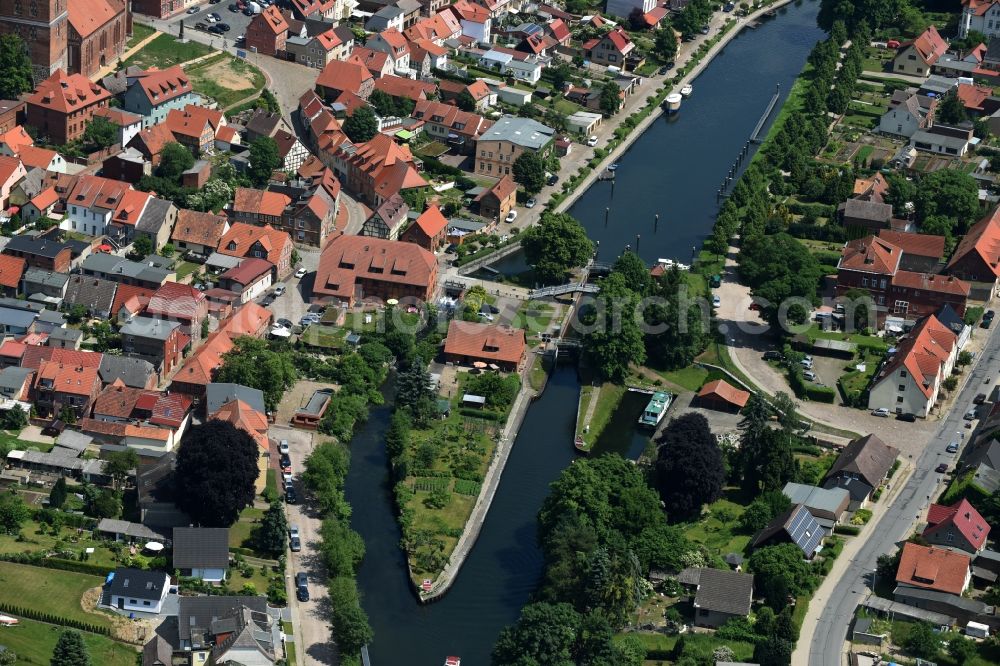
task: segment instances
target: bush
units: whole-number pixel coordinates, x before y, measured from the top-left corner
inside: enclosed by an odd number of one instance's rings
[[[836,393],[833,388],[824,386],[806,385],[804,392],[804,396],[807,398],[818,402],[833,403],[835,398]]]
[[[836,525],[834,528],[834,534],[852,535],[856,536],[856,535],[860,534],[861,528],[857,526],[851,525]]]
[[[0,602],[0,612],[54,625],[72,628],[80,631],[109,636],[111,632],[109,628],[91,624],[49,613],[24,608],[11,604]]]

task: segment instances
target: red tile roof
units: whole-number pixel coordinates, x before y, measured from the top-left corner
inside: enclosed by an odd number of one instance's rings
[[[265,433],[270,428],[266,416],[254,409],[247,403],[238,399],[223,404],[214,414],[209,415],[209,419],[213,419],[227,421],[249,432]]]
[[[26,268],[26,261],[25,259],[4,254],[0,254],[0,286],[13,289],[17,289],[19,285]]]
[[[149,201],[154,198],[151,193],[135,190],[126,190],[112,217],[112,222],[123,225],[126,225],[134,227],[142,215]]]
[[[458,0],[450,7],[463,20],[483,24],[490,20],[491,16],[489,10],[482,6],[465,0]]]
[[[36,387],[51,381],[51,388],[56,392],[89,397],[100,387],[100,380],[97,367],[91,367],[69,363],[54,361],[43,361],[36,374]]]
[[[286,207],[292,203],[292,199],[287,195],[277,192],[248,188],[238,187],[234,194],[233,212],[251,215],[260,214],[276,217],[281,217]]]
[[[477,359],[486,362],[500,362],[514,364],[521,363],[526,346],[524,330],[498,325],[452,320],[449,327],[444,350],[446,355],[454,355]]]
[[[68,19],[74,30],[81,38],[86,38],[110,22],[118,16],[124,14],[126,8],[123,2],[119,4],[118,0],[68,0],[67,5]]]
[[[981,549],[985,544],[991,529],[989,525],[967,499],[963,499],[950,506],[935,504],[930,505],[927,518],[928,526],[924,532],[924,536],[930,536],[953,527],[977,550]]]
[[[0,357],[11,359],[17,359],[19,366],[28,346],[24,343],[13,340],[5,340],[0,346]]]
[[[273,267],[272,263],[263,259],[255,258],[243,259],[237,266],[229,269],[220,275],[220,279],[228,279],[244,285],[251,284],[263,275],[270,273]]]
[[[386,75],[376,80],[374,86],[374,90],[380,90],[394,97],[404,97],[416,101],[426,100],[430,96],[436,93],[437,88],[433,84],[391,75]]]
[[[399,50],[408,48],[407,40],[401,32],[395,28],[388,28],[379,33],[379,37],[387,44],[394,49]]]
[[[891,275],[897,272],[902,255],[902,250],[889,242],[872,236],[867,237],[846,243],[843,249],[838,268],[884,275]]]
[[[356,296],[356,286],[359,279],[411,286],[424,293],[431,287],[437,264],[434,255],[416,244],[368,237],[342,235],[328,242],[321,255],[314,283],[313,292],[318,298],[329,297],[350,301]]]
[[[289,30],[289,25],[277,6],[273,4],[269,6],[261,13],[254,17],[251,23],[262,23],[266,29],[277,35],[285,33]]]
[[[20,173],[19,181],[24,175],[24,168],[19,158],[15,157],[0,155],[0,184],[8,183]]]
[[[81,74],[67,74],[61,69],[57,69],[49,78],[38,84],[34,93],[27,98],[26,103],[64,113],[72,113],[110,99],[111,95],[108,91],[91,81]]]
[[[171,100],[193,91],[190,81],[180,65],[175,65],[165,70],[147,70],[143,76],[139,78],[135,85],[139,85],[148,99],[155,108]]]
[[[22,358],[21,367],[36,369],[40,368],[43,363],[52,362],[74,366],[80,366],[98,369],[104,354],[97,352],[32,345],[29,344],[25,350]]]
[[[906,271],[899,271],[893,276],[892,285],[932,292],[968,297],[971,290],[970,284],[952,276],[937,275],[929,273],[921,273]]]
[[[5,144],[15,155],[24,147],[33,145],[33,140],[21,125],[17,125],[5,133],[0,134],[0,144]]]
[[[153,424],[170,428],[177,428],[181,426],[191,407],[192,401],[189,397],[177,392],[162,394],[157,394],[149,422]]]
[[[971,8],[974,15],[981,16],[985,15],[988,10],[995,4],[997,4],[999,0],[962,0],[962,5]]]
[[[971,227],[958,245],[946,268],[951,267],[970,253],[977,253],[984,263],[991,268],[996,276],[1000,277],[1000,208],[993,211]]]
[[[127,387],[119,377],[101,392],[94,401],[94,415],[126,419],[130,417],[145,389]]]
[[[161,123],[144,128],[133,139],[129,141],[129,145],[135,142],[140,142],[146,146],[151,157],[158,155],[168,143],[176,142],[175,137],[165,123]]]
[[[155,317],[186,319],[193,319],[204,313],[207,306],[204,294],[200,291],[189,285],[172,282],[165,282],[152,296],[146,310],[147,315]]]
[[[113,123],[119,126],[124,127],[136,124],[141,123],[142,117],[138,115],[115,108],[105,107],[94,111],[93,115],[104,117]]]
[[[384,71],[390,71],[394,68],[389,54],[382,51],[378,51],[362,46],[355,46],[352,51],[346,62],[363,66],[369,70],[373,75],[380,75]]]
[[[940,548],[930,547],[908,542],[904,544],[896,579],[897,583],[959,595],[964,591],[970,570],[971,561],[968,555]]]
[[[236,222],[230,229],[219,241],[218,252],[230,256],[245,257],[255,243],[260,242],[263,249],[267,252],[266,259],[276,266],[280,265],[285,249],[291,246],[292,242],[290,237],[286,232],[275,229],[269,225],[259,226]]]
[[[957,341],[957,336],[934,316],[931,315],[922,320],[911,330],[910,334],[897,345],[897,351],[881,369],[875,381],[896,381],[895,373],[901,367],[905,367],[909,372],[925,396],[931,396],[942,367],[948,358]]]
[[[328,89],[358,93],[365,82],[373,78],[371,72],[365,67],[361,65],[337,60],[333,60],[327,64],[316,79],[316,85]]]
[[[120,309],[128,301],[134,298],[140,301],[144,301],[143,305],[148,304],[149,300],[156,291],[128,284],[120,283],[117,288],[111,311],[112,317],[117,317]]]
[[[750,397],[750,393],[739,389],[733,386],[724,380],[720,379],[705,384],[698,393],[698,398],[713,397],[718,398],[735,405],[741,408],[745,406]]]
[[[165,123],[175,136],[184,136],[199,140],[204,132],[206,125],[210,126],[213,135],[220,126],[221,112],[213,111],[188,103],[183,110],[177,109],[172,109],[168,112]]]
[[[549,22],[547,26],[553,37],[559,41],[563,42],[571,38],[571,32],[563,19],[559,18],[556,18]]]
[[[901,249],[904,254],[940,259],[944,254],[946,239],[942,236],[901,232],[884,229],[879,231],[879,237]]]
[[[54,187],[48,187],[35,196],[30,202],[33,205],[40,211],[44,213],[47,209],[59,202],[59,197],[58,193]]]
[[[228,221],[226,217],[208,212],[201,212],[185,209],[179,209],[171,237],[171,241],[191,243],[216,248],[225,230]]]
[[[208,337],[203,345],[195,350],[174,377],[174,381],[187,384],[206,385],[212,381],[214,371],[222,365],[222,356],[234,347],[233,340],[244,335],[256,335],[271,321],[272,313],[252,301],[245,304],[221,324],[219,328]]]
[[[59,155],[56,151],[35,146],[26,146],[21,149],[18,155],[25,167],[29,167],[47,169]]]
[[[983,111],[983,102],[987,99],[992,96],[992,88],[985,86],[981,86],[963,83],[959,83],[956,90],[956,94],[958,98],[967,110],[979,111]]]
[[[440,209],[436,204],[432,204],[416,219],[415,223],[428,238],[433,238],[439,234],[448,224],[447,218],[441,213]]]
[[[943,55],[947,52],[948,46],[938,32],[935,26],[932,25],[920,35],[910,42],[905,43],[900,46],[898,50],[900,53],[910,45],[913,45],[920,56],[928,65],[932,65]]]
[[[128,183],[87,174],[81,174],[66,198],[68,204],[86,208],[94,208],[113,211],[117,210],[128,191],[132,189]]]
[[[882,198],[889,189],[889,184],[881,172],[879,172],[869,178],[865,179],[859,178],[855,179],[853,191],[853,195],[878,195],[878,201],[882,201]]]

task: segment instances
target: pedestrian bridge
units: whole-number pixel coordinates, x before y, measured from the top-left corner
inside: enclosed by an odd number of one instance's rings
[[[568,284],[546,287],[530,291],[528,295],[529,299],[543,298],[578,292],[581,293],[598,293],[600,289],[599,285],[586,283],[572,283]]]

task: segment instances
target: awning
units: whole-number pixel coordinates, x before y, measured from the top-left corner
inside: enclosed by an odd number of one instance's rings
[[[414,135],[411,131],[403,129],[396,132],[395,135],[396,137],[406,141],[412,139]]]

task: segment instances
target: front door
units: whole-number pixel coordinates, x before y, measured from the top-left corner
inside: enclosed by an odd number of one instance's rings
[[[124,599],[125,598],[119,597],[117,605],[118,609],[124,609]]]

